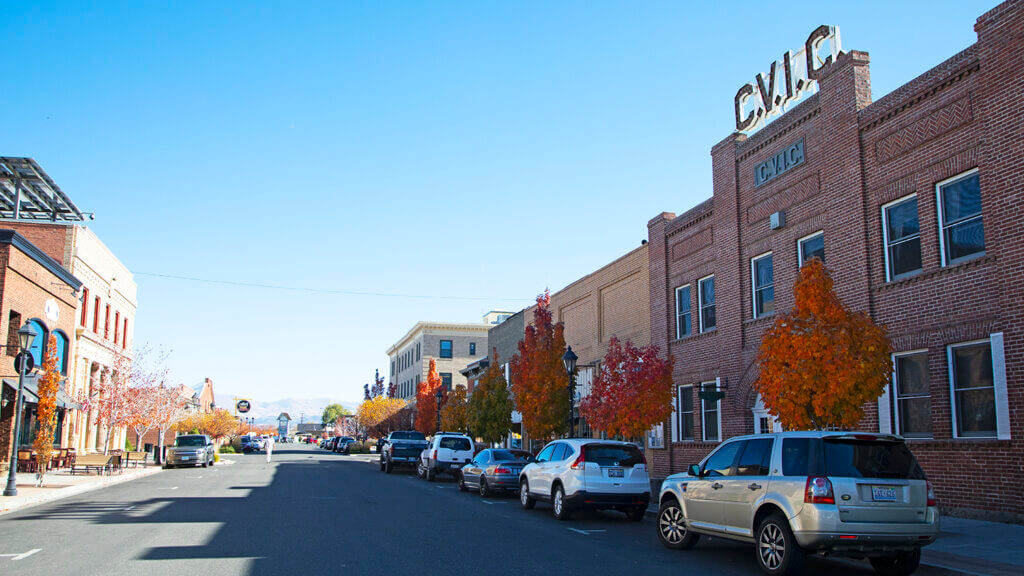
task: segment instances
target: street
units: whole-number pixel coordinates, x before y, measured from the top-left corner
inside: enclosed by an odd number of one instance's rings
[[[616,513],[591,513],[565,523],[555,520],[544,502],[531,511],[522,510],[514,497],[485,498],[459,492],[449,477],[430,484],[408,471],[385,475],[365,456],[343,456],[304,445],[279,445],[269,466],[262,455],[230,455],[236,464],[193,469],[176,469],[0,518],[0,574],[52,575],[63,574],[273,575],[315,573],[380,574],[540,574],[559,573],[629,574],[680,571],[710,574],[758,574],[751,547],[718,540],[703,540],[690,552],[664,550],[655,536],[652,516],[637,524]],[[865,562],[809,560],[807,574],[872,574]],[[922,567],[918,574],[949,573]]]

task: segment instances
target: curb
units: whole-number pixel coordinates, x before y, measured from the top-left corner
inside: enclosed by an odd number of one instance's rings
[[[152,466],[140,473],[129,476],[122,475],[109,477],[97,482],[68,487],[57,492],[42,494],[21,502],[9,503],[0,498],[0,516],[23,510],[31,507],[64,499],[81,494],[109,487],[114,485],[139,479],[161,472],[163,470],[158,466]]]

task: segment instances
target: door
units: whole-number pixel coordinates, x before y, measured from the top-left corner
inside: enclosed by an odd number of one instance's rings
[[[554,452],[559,443],[552,443],[545,447],[538,455],[533,466],[531,466],[527,473],[527,477],[530,493],[535,496],[546,496],[550,494],[550,483],[545,488],[544,481],[547,468],[551,466],[551,459]]]
[[[489,460],[489,450],[484,450],[474,457],[472,461],[463,468],[463,474],[464,482],[467,486],[478,487],[480,475],[485,468]]]
[[[773,438],[750,439],[744,442],[733,474],[721,481],[723,487],[719,492],[719,497],[722,502],[723,514],[725,528],[728,532],[753,537],[753,512],[755,504],[766,492],[769,480],[769,469],[773,443]]]
[[[687,521],[699,527],[724,532],[724,515],[720,492],[725,486],[724,481],[733,474],[734,463],[745,440],[727,442],[721,446],[706,459],[701,469],[700,478],[687,482],[686,497],[686,509]]]
[[[571,450],[565,443],[557,442],[554,446],[550,461],[545,462],[541,475],[541,494],[545,496],[550,496],[553,486],[553,482],[557,478],[559,473],[564,467],[563,461]]]

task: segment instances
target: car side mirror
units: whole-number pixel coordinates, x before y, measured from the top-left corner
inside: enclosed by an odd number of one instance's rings
[[[527,463],[531,463],[536,461],[534,457],[532,456],[528,456],[524,459]]]
[[[699,478],[701,476],[699,466],[697,465],[690,465],[689,469],[688,470],[688,474],[693,477]]]

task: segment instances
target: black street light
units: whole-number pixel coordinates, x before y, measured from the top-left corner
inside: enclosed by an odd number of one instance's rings
[[[569,433],[570,438],[574,437],[575,433],[574,428],[574,408],[575,390],[576,386],[575,381],[575,373],[578,356],[572,350],[571,346],[568,346],[566,351],[562,358],[566,370],[569,378],[568,392],[569,396],[569,409],[568,413]]]
[[[441,409],[443,397],[442,390],[439,388],[435,395],[436,401],[437,411],[436,426],[436,430],[439,432],[441,428]]]
[[[6,496],[17,496],[16,477],[19,430],[23,407],[23,381],[26,369],[28,351],[37,334],[27,321],[18,331],[20,351],[18,366],[19,381],[15,405],[11,455],[9,466],[8,483],[2,495]]]

